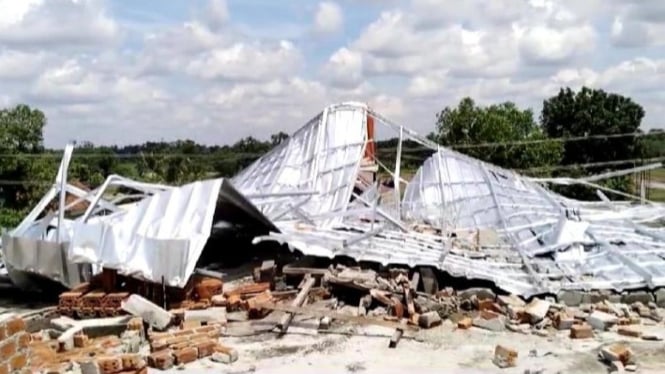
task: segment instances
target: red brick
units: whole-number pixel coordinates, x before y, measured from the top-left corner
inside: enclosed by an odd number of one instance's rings
[[[9,361],[9,363],[11,370],[16,371],[16,370],[20,370],[27,366],[28,360],[28,356],[24,353],[18,353],[13,356]]]
[[[1,324],[0,325],[0,341],[5,340],[7,336],[6,333],[5,324],[3,323]]]
[[[639,338],[642,334],[642,332],[634,329],[622,327],[621,326],[618,330],[618,334],[621,335],[626,336]]]
[[[1,344],[0,347],[0,361],[6,361],[10,359],[17,351],[17,347],[16,342],[14,339],[10,339]]]
[[[17,338],[18,349],[24,349],[28,347],[32,341],[32,337],[30,334],[26,332],[22,332],[21,334],[20,332]]]
[[[576,324],[571,327],[570,334],[570,338],[575,339],[585,339],[593,337],[593,332],[591,326],[586,324]]]
[[[109,374],[116,373],[122,370],[123,366],[122,365],[122,358],[115,356],[103,356],[96,359],[99,366],[100,370],[102,374]]]
[[[495,348],[495,352],[494,363],[502,368],[509,367],[515,367],[518,356],[517,351],[508,347],[497,345]]]
[[[85,348],[88,342],[88,337],[86,334],[82,333],[78,333],[73,336],[73,341],[74,347],[79,348]]]
[[[19,332],[24,331],[25,331],[26,326],[25,322],[22,318],[16,317],[6,322],[5,327],[6,325],[6,335],[8,336],[12,336]]]
[[[175,352],[174,355],[176,364],[184,364],[198,360],[198,350],[194,347],[188,347]]]
[[[136,330],[141,331],[143,328],[143,322],[142,318],[136,317],[130,320],[127,324],[127,329],[130,330]]]
[[[148,364],[149,366],[157,369],[164,370],[171,368],[174,364],[174,359],[169,351],[160,351],[152,354],[148,356]]]
[[[472,325],[473,322],[471,318],[467,317],[465,317],[460,320],[459,320],[457,325],[459,329],[469,329]]]
[[[121,356],[122,364],[122,370],[137,370],[142,368],[146,366],[145,362],[142,357],[138,354],[124,354]]]
[[[0,363],[0,374],[8,374],[10,373],[9,364],[7,363]]]
[[[197,344],[196,343],[196,347],[198,351],[198,358],[201,358],[211,356],[214,351],[214,349],[217,343],[215,341],[209,340],[208,341],[204,341]]]

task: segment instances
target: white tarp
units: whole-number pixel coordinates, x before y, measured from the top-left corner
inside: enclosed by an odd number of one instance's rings
[[[161,282],[163,277],[166,283],[172,286],[184,287],[193,271],[211,232],[213,218],[223,179],[214,179],[190,184],[158,193],[143,200],[134,208],[115,216],[112,220],[93,223],[76,222],[68,253],[69,259],[76,262],[86,262],[116,269],[121,273],[140,277],[155,282]]]

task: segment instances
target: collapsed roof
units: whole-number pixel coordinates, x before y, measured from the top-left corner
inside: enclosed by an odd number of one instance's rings
[[[103,266],[144,279],[181,287],[187,282],[215,224],[222,220],[240,220],[265,229],[266,235],[257,236],[253,242],[275,241],[312,256],[328,257],[347,256],[361,261],[418,266],[432,266],[456,276],[491,281],[504,290],[525,296],[568,289],[620,289],[665,286],[665,232],[642,224],[665,218],[665,206],[649,202],[632,206],[603,199],[599,204],[566,199],[528,178],[438,146],[402,126],[396,125],[361,103],[345,103],[329,106],[292,136],[230,180],[219,179],[202,181],[179,187],[142,184],[114,176],[92,193],[78,195],[91,202],[84,216],[68,222],[59,211],[55,238],[44,233],[54,216],[37,219],[43,209],[41,202],[19,227],[3,238],[5,258],[9,268],[40,274],[69,286],[84,278],[81,268],[94,272]],[[418,143],[433,152],[409,182],[401,177],[402,145],[407,140]],[[117,203],[104,199],[108,187],[117,182],[142,190],[141,200],[119,212]],[[379,158],[374,140],[379,136],[399,138],[390,169]],[[77,191],[64,183],[70,149],[66,154],[56,183],[44,200],[44,207],[62,190]],[[389,174],[394,182],[390,188],[379,183],[378,173]]]

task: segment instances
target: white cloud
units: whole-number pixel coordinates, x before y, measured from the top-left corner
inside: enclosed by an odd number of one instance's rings
[[[268,46],[260,44],[247,44],[239,42],[227,48],[213,49],[193,59],[188,65],[186,69],[189,74],[205,79],[246,80],[256,80],[260,81],[281,76],[290,75],[298,68],[301,61],[301,54],[291,42],[281,41],[278,45]]]
[[[332,55],[323,70],[323,74],[326,75],[326,80],[334,86],[349,88],[355,87],[362,83],[363,79],[363,59],[361,54],[343,47]]]
[[[112,41],[118,34],[118,27],[114,20],[108,16],[101,0],[52,0],[44,1],[30,0],[21,5],[17,5],[18,1],[5,0],[0,6],[0,43],[17,46],[46,46],[53,47],[57,44],[64,46],[89,45]],[[10,12],[4,13],[6,8]]]
[[[209,4],[204,15],[204,17],[208,26],[211,30],[218,30],[227,23],[230,17],[230,13],[227,5],[226,0],[210,0]]]
[[[329,34],[339,32],[344,26],[344,17],[342,9],[337,3],[329,1],[319,2],[314,18],[314,28],[315,32],[323,34]]]
[[[527,63],[533,64],[546,63],[560,63],[568,61],[577,56],[585,52],[589,52],[594,45],[595,37],[595,31],[591,26],[587,25],[572,27],[562,29],[540,26],[533,27],[526,30],[519,30],[517,34],[520,34],[519,43],[521,55]]]
[[[468,95],[484,105],[509,100],[539,111],[542,100],[557,93],[561,86],[576,88],[586,85],[629,95],[647,109],[646,123],[660,123],[665,97],[665,58],[661,49],[665,6],[653,0],[472,0],[461,2],[454,0],[336,0],[303,7],[296,19],[281,19],[281,10],[266,20],[254,20],[243,6],[233,7],[232,18],[226,0],[207,0],[197,9],[184,8],[177,17],[156,7],[148,16],[137,10],[129,20],[108,0],[0,0],[0,83],[3,87],[0,104],[25,102],[43,109],[50,120],[45,132],[47,144],[60,146],[71,137],[107,143],[129,143],[159,139],[193,138],[200,142],[223,144],[251,134],[262,139],[279,130],[292,132],[329,103],[350,100],[365,101],[388,117],[425,133],[433,130],[434,113]],[[628,57],[623,47],[643,47]],[[293,3],[270,5],[293,11]],[[367,22],[369,12],[377,13],[376,18]],[[312,23],[301,22],[303,17],[312,17]],[[353,13],[344,14],[338,3]],[[151,18],[143,25],[141,17]]]
[[[0,80],[23,80],[32,78],[38,75],[43,68],[47,60],[46,54],[43,52],[30,53],[11,50],[7,50],[3,51],[0,51]]]

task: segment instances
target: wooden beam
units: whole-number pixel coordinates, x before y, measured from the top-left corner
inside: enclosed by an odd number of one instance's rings
[[[292,301],[291,306],[298,307],[302,306],[305,302],[309,293],[315,282],[315,278],[308,274],[307,274],[300,289],[300,291],[294,300]],[[277,326],[281,331],[283,333],[287,331],[290,324],[293,318],[293,314],[290,313],[285,314],[277,325]]]

